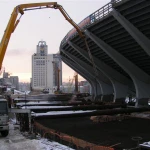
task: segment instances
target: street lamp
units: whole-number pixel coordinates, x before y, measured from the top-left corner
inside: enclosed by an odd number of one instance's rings
[[[26,90],[25,92],[25,110],[26,108]]]

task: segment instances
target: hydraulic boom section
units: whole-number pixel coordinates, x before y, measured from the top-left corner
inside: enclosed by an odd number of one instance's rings
[[[80,37],[84,37],[84,35],[78,25],[74,22],[63,8],[61,5],[57,4],[57,2],[47,2],[43,3],[38,3],[22,4],[15,7],[12,13],[9,21],[3,36],[0,44],[0,69],[1,71],[3,61],[8,44],[12,33],[13,33],[19,22],[21,17],[24,13],[26,11],[38,9],[42,9],[49,8],[59,9],[60,11],[67,21],[75,27],[80,36]],[[18,14],[22,14],[21,15],[18,19]]]

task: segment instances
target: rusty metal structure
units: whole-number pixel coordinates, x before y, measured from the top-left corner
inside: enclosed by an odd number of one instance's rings
[[[114,150],[114,148],[105,146],[97,145],[83,140],[69,135],[65,134],[49,128],[45,127],[37,122],[34,122],[34,128],[35,132],[40,134],[43,136],[41,137],[46,137],[51,139],[55,141],[57,141],[63,144],[65,143],[67,145],[71,147],[76,149],[80,149],[83,148],[81,149],[96,150]]]

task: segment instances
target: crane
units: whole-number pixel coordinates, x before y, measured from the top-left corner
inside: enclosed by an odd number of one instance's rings
[[[12,13],[7,25],[3,36],[0,45],[0,69],[1,71],[3,61],[8,44],[12,33],[14,32],[17,26],[20,21],[21,18],[25,11],[27,11],[39,9],[51,8],[58,9],[69,23],[74,26],[74,27],[77,31],[79,35],[84,41],[90,58],[94,69],[95,75],[97,75],[97,72],[96,67],[94,63],[93,58],[90,51],[86,38],[85,34],[82,31],[78,25],[74,22],[63,8],[61,5],[57,4],[57,2],[45,2],[41,3],[35,3],[25,4],[21,4],[17,6],[13,9]],[[1,131],[1,129],[0,128],[1,133],[3,136],[7,136],[8,134],[9,129],[7,124],[8,120],[8,115],[4,115],[5,118],[3,119],[3,116],[0,117],[0,119],[7,120],[6,121],[5,124],[5,128],[3,129],[7,129],[5,131]],[[8,103],[6,101],[2,99],[2,101],[5,105],[6,104]],[[8,114],[8,109],[6,111],[7,113],[5,114]],[[20,15],[20,16],[17,15],[21,14]],[[1,101],[1,97],[0,99]]]
[[[25,4],[21,4],[15,7],[12,13],[8,23],[5,31],[0,44],[0,69],[1,71],[3,61],[8,44],[12,33],[13,33],[17,26],[20,21],[21,18],[25,11],[40,9],[50,8],[59,9],[59,10],[65,18],[70,24],[74,26],[74,27],[82,38],[84,37],[84,35],[80,28],[79,27],[70,17],[61,5],[57,4],[57,2],[45,2],[41,3],[33,3]],[[19,13],[20,15],[18,18]]]
[[[8,44],[12,33],[13,33],[17,26],[20,21],[21,18],[25,11],[40,9],[50,8],[59,9],[59,10],[65,18],[77,31],[79,35],[83,40],[85,44],[88,54],[92,64],[95,75],[95,80],[98,75],[97,69],[95,64],[89,47],[88,44],[86,37],[84,33],[80,28],[70,17],[61,5],[57,4],[57,2],[43,2],[41,3],[37,3],[21,4],[15,7],[12,13],[10,18],[3,36],[0,45],[0,69],[1,71],[3,61]],[[18,17],[19,13],[21,15]]]

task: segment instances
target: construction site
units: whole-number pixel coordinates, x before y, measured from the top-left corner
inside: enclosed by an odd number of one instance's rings
[[[146,150],[150,149],[150,133],[149,129],[150,119],[150,52],[150,1],[146,0],[111,0],[111,1],[91,14],[87,14],[87,17],[77,24],[73,20],[63,7],[56,2],[49,2],[21,4],[15,7],[13,11],[1,41],[0,48],[0,67],[2,70],[2,65],[5,54],[11,35],[15,30],[23,14],[27,11],[33,11],[39,9],[57,9],[62,15],[73,27],[60,42],[59,49],[59,53],[50,55],[48,52],[48,47],[45,41],[41,40],[37,45],[36,53],[32,54],[32,75],[30,87],[31,92],[19,92],[11,89],[9,93],[7,87],[1,84],[0,109],[0,131],[1,135],[0,140],[8,141],[6,146],[2,150],[13,143],[13,134],[9,127],[12,121],[15,120],[12,126],[16,127],[18,132],[22,133],[24,138],[32,140],[45,138],[50,142],[56,142],[66,147],[60,146],[56,147],[47,143],[48,147],[43,148],[51,150],[62,149],[93,150]],[[62,88],[62,73],[63,73],[61,61],[62,61],[75,71],[74,76],[69,79],[69,83],[66,90]],[[90,88],[86,92],[82,91],[78,80],[78,75],[82,76],[87,82]],[[33,147],[37,150],[42,149],[40,146],[39,148]],[[26,149],[32,149],[32,145]],[[15,145],[13,148],[16,149]]]

